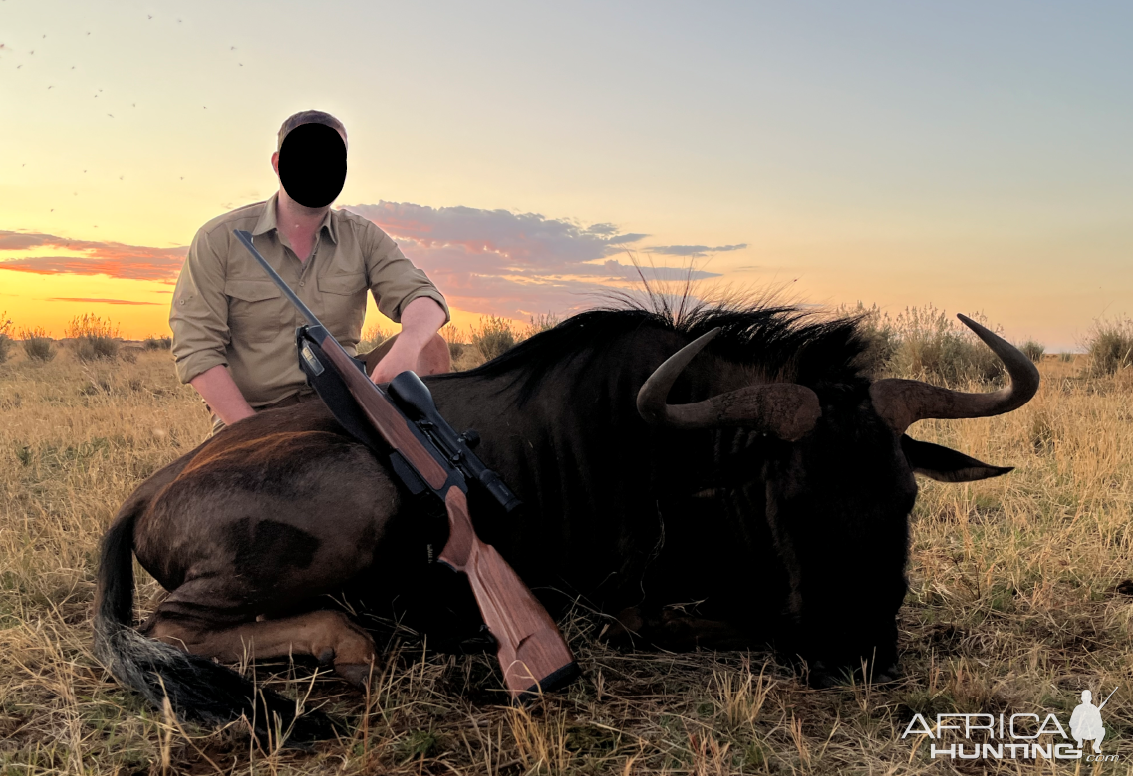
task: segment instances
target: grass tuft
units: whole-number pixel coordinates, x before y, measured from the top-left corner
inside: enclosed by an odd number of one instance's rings
[[[88,313],[72,319],[65,331],[66,336],[74,340],[74,350],[80,361],[87,362],[102,360],[114,360],[120,351],[119,328],[108,319],[104,320],[96,315]]]
[[[4,363],[8,360],[9,354],[12,348],[12,338],[13,324],[12,320],[8,319],[6,311],[0,314],[0,364]]]
[[[1033,363],[1040,363],[1045,353],[1045,346],[1038,342],[1033,340],[1026,340],[1023,344],[1018,346],[1020,351],[1024,353]]]
[[[520,339],[511,322],[507,319],[495,316],[482,316],[477,326],[473,327],[471,335],[472,344],[486,362],[494,359],[515,345]]]
[[[20,332],[24,352],[29,360],[46,363],[54,359],[56,352],[52,345],[52,340],[41,326],[29,329],[25,329]]]
[[[1088,357],[1088,369],[1093,374],[1101,376],[1112,375],[1121,370],[1133,365],[1133,320],[1126,318],[1121,319],[1097,319],[1086,335],[1086,349]]]

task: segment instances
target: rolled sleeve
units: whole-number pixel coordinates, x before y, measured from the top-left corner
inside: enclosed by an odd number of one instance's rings
[[[380,312],[399,324],[402,313],[407,305],[416,298],[425,297],[433,299],[445,311],[445,323],[449,322],[450,314],[444,297],[426,275],[409,260],[389,236],[375,227],[366,257],[366,264],[370,287]]]
[[[226,351],[231,338],[228,323],[228,302],[224,292],[225,262],[210,243],[208,234],[201,230],[194,237],[174,290],[169,322],[172,333],[172,353],[178,378],[183,385],[216,366],[228,366]]]

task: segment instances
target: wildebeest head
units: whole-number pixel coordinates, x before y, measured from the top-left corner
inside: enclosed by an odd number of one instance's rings
[[[784,645],[824,667],[852,667],[862,659],[873,660],[881,673],[897,659],[895,615],[906,593],[907,523],[917,492],[914,472],[945,482],[966,482],[1005,474],[1011,468],[992,466],[949,448],[913,439],[904,432],[915,421],[931,418],[978,418],[1016,410],[1036,393],[1040,377],[1031,361],[1005,341],[965,316],[958,316],[1002,359],[1010,380],[1008,387],[989,394],[961,393],[916,381],[899,379],[819,381],[809,386],[765,379],[694,402],[669,404],[669,392],[683,374],[688,381],[696,357],[721,330],[710,330],[672,356],[651,375],[636,396],[639,414],[654,425],[687,431],[714,429],[722,435],[717,462],[733,473],[731,482],[721,482],[731,509],[745,524],[753,546],[770,543],[786,577],[784,615],[790,627]],[[755,568],[767,580],[776,576]],[[753,556],[771,562],[767,554]]]

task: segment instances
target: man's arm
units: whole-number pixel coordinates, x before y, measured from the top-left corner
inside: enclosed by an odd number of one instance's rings
[[[423,272],[406,257],[394,241],[377,226],[367,222],[364,241],[369,282],[380,312],[396,322],[400,322],[403,328],[390,350],[377,365],[372,375],[374,382],[387,382],[403,371],[410,370],[418,371],[422,350],[435,336],[439,328],[449,321],[449,313],[444,298]]]
[[[225,263],[204,232],[200,230],[195,236],[181,270],[174,292],[170,315],[170,326],[172,333],[172,351],[178,376],[182,383],[190,384],[226,424],[230,424],[254,413],[227,370],[226,348],[230,340],[228,324],[228,299],[224,293]]]
[[[237,421],[255,414],[255,411],[247,402],[224,365],[216,365],[188,382],[205,401],[213,412],[227,425],[231,425]]]
[[[406,305],[401,315],[402,330],[390,350],[376,366],[371,377],[374,383],[388,382],[402,372],[408,370],[419,371],[419,362],[424,345],[433,337],[448,318],[446,311],[431,297],[419,296]]]

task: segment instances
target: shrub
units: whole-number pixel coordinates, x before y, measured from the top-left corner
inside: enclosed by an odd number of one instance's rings
[[[1074,353],[1064,352],[1059,354],[1059,360],[1064,363],[1072,363],[1075,359]]]
[[[0,364],[4,363],[7,359],[12,345],[12,340],[11,335],[13,323],[10,319],[7,319],[6,311],[0,314]]]
[[[450,322],[441,328],[438,332],[447,343],[451,360],[454,362],[462,357],[466,348],[465,344],[459,341],[459,335],[455,327]]]
[[[1002,365],[997,356],[964,325],[931,305],[922,308],[910,307],[896,317],[893,323],[896,344],[889,362],[889,371],[898,376],[916,379],[934,380],[946,384],[961,385],[970,381],[990,382],[1000,378],[1003,373]],[[995,330],[981,313],[969,316],[986,327]]]
[[[143,345],[144,349],[148,351],[155,350],[167,350],[171,349],[171,336],[150,336],[144,340]]]
[[[361,341],[358,344],[356,349],[357,353],[362,354],[368,353],[376,348],[393,335],[387,332],[379,324],[373,324],[364,330]]]
[[[120,329],[108,319],[104,320],[96,315],[89,313],[81,316],[76,316],[67,327],[65,336],[75,339],[75,351],[78,358],[83,361],[88,361],[117,358],[120,345],[118,338]]]
[[[962,385],[973,380],[984,382],[996,380],[1004,373],[999,358],[972,332],[953,317],[930,305],[923,308],[909,307],[894,319],[874,305],[867,308],[859,301],[855,307],[840,306],[836,311],[839,317],[859,317],[858,332],[866,347],[857,364],[872,377],[892,376],[933,381],[940,383]],[[978,313],[969,316],[991,329],[984,316]]]
[[[529,338],[544,331],[551,329],[558,325],[562,321],[559,317],[549,313],[530,317],[530,322],[523,333],[523,339]]]
[[[1133,363],[1133,320],[1125,319],[1097,319],[1086,336],[1086,348],[1089,362],[1088,370],[1095,375],[1111,375]]]
[[[52,346],[52,340],[41,326],[29,329],[25,329],[20,332],[20,336],[25,353],[30,360],[42,362],[49,362],[56,356],[56,351]]]
[[[1042,344],[1032,340],[1028,340],[1019,346],[1019,350],[1025,354],[1031,361],[1037,364],[1041,361],[1045,352],[1045,348]]]
[[[859,337],[866,343],[866,348],[858,360],[858,364],[870,376],[879,376],[887,372],[897,345],[897,337],[891,321],[887,313],[883,313],[875,304],[867,309],[860,300],[854,308],[844,306],[838,307],[837,314],[841,317],[858,317],[860,321],[858,327]]]
[[[509,320],[494,316],[482,316],[478,326],[473,328],[471,337],[473,347],[477,349],[486,360],[491,360],[497,357],[515,345],[517,340],[516,334]]]

